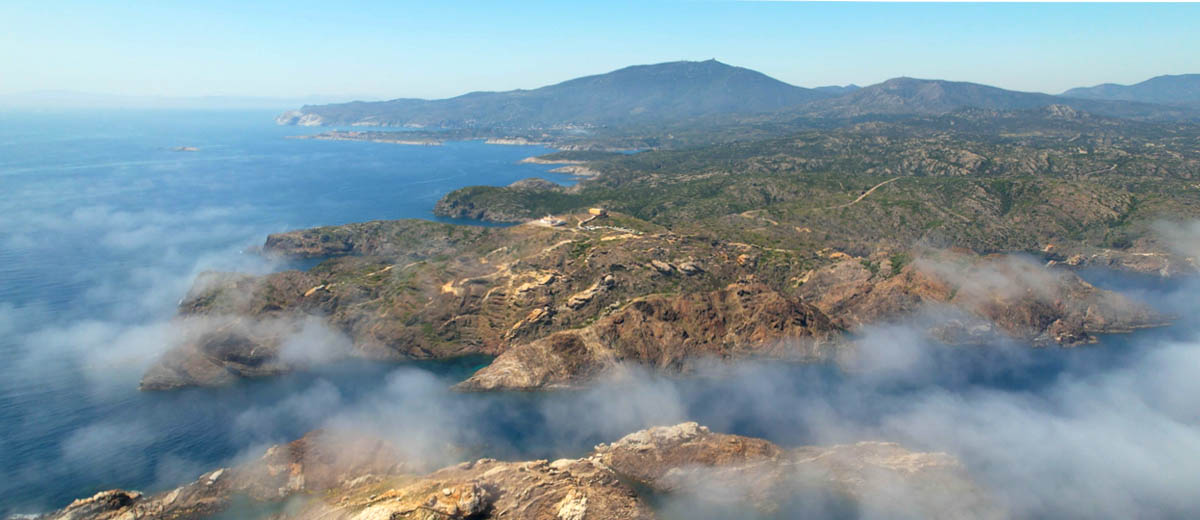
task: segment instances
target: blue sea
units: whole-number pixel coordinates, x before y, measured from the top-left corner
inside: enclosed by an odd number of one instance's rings
[[[115,485],[138,487],[176,480],[173,466],[210,465],[235,454],[241,446],[228,438],[227,418],[239,409],[288,394],[287,383],[212,393],[143,394],[136,391],[137,374],[156,350],[165,323],[197,272],[215,269],[263,272],[283,268],[244,252],[262,243],[267,234],[292,229],[379,219],[432,218],[432,205],[449,190],[468,185],[502,185],[532,176],[568,184],[571,180],[540,165],[520,164],[519,159],[551,151],[540,147],[486,145],[480,142],[456,142],[437,147],[291,139],[285,137],[318,131],[273,125],[271,112],[177,111],[64,112],[0,112],[0,454],[0,513],[64,505],[70,498]],[[198,151],[174,151],[186,145]],[[289,436],[300,430],[281,428]]]
[[[270,232],[378,219],[431,218],[433,204],[449,190],[469,185],[503,185],[532,176],[570,184],[570,178],[519,160],[550,151],[537,147],[458,142],[432,147],[286,138],[316,129],[275,126],[270,112],[186,111],[69,112],[0,112],[0,515],[43,512],[103,489],[161,490],[191,481],[207,470],[255,456],[270,444],[293,440],[313,428],[350,426],[389,437],[415,456],[436,454],[447,462],[481,454],[511,458],[572,456],[645,426],[695,419],[717,430],[768,437],[784,444],[849,442],[881,438],[957,455],[1018,512],[1034,517],[1075,510],[1019,483],[1039,479],[1081,496],[1108,497],[1118,485],[1134,498],[1153,500],[1166,512],[1189,511],[1200,499],[1164,484],[1149,487],[1134,461],[1168,463],[1200,453],[1194,405],[1200,404],[1194,319],[1170,328],[1109,337],[1098,346],[1072,350],[1031,348],[1004,343],[974,349],[933,348],[904,326],[880,327],[863,333],[885,353],[878,363],[849,376],[835,367],[746,363],[680,379],[635,373],[630,380],[576,392],[462,395],[447,389],[487,361],[480,357],[437,363],[336,362],[299,373],[222,388],[145,394],[136,390],[141,373],[171,341],[174,310],[197,274],[210,269],[264,273],[298,266],[261,258],[252,252]],[[1190,313],[1194,285],[1093,273],[1088,278],[1173,310]],[[1073,483],[1068,468],[1111,473],[1095,486]],[[1128,467],[1107,470],[1082,463],[1099,450]],[[1155,451],[1166,444],[1179,448],[1170,453]]]

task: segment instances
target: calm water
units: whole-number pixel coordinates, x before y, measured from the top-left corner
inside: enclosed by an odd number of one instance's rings
[[[1046,445],[1046,439],[1014,433],[995,454],[970,435],[990,435],[1016,420],[1010,413],[999,426],[971,414],[999,403],[1027,413],[1032,424],[1070,418],[1088,426],[1089,410],[1124,405],[1083,399],[1091,407],[1073,409],[1080,382],[1131,393],[1123,381],[1158,368],[1158,355],[1189,356],[1176,347],[1193,339],[1192,320],[1172,328],[1107,339],[1103,348],[1031,350],[1018,344],[983,349],[928,349],[903,329],[871,331],[891,351],[907,352],[899,361],[849,377],[830,367],[746,364],[683,380],[646,376],[586,391],[545,394],[459,395],[446,389],[487,360],[466,359],[450,363],[387,365],[349,361],[283,377],[222,388],[146,394],[135,391],[140,373],[172,336],[167,321],[195,275],[208,268],[262,272],[286,268],[242,252],[272,232],[318,225],[408,217],[429,218],[433,204],[446,191],[469,184],[505,184],[534,175],[566,183],[546,167],[516,164],[518,160],[547,150],[466,143],[435,147],[283,139],[310,130],[273,126],[270,113],[189,112],[95,113],[0,113],[0,455],[0,515],[57,508],[77,497],[114,486],[154,491],[192,480],[203,471],[261,452],[263,446],[292,439],[313,428],[351,425],[393,438],[413,455],[527,457],[573,456],[641,427],[693,418],[718,430],[762,436],[787,444],[885,438],[956,454],[1003,485],[1043,477],[1022,460],[1006,466],[1015,451]],[[1192,294],[1186,286],[1093,273],[1091,279],[1160,304],[1189,302]],[[1154,432],[1155,418],[1196,427],[1189,407],[1137,416],[1137,429]],[[1052,504],[1036,503],[1030,515],[1056,511]],[[956,427],[928,430],[949,416]],[[171,152],[174,146],[195,146],[199,152]],[[1134,437],[1130,442],[1154,445],[1159,439]],[[1192,503],[1164,505],[1169,512]]]
[[[0,503],[10,507],[54,505],[87,491],[110,485],[145,486],[173,462],[214,461],[233,455],[239,447],[229,442],[218,414],[248,407],[250,391],[211,395],[143,395],[133,390],[144,355],[161,335],[161,326],[196,272],[207,269],[244,269],[263,271],[278,268],[239,251],[260,244],[268,232],[376,219],[429,218],[435,201],[449,190],[472,184],[502,185],[534,175],[566,183],[566,176],[547,173],[549,167],[517,164],[522,158],[550,151],[537,147],[492,146],[472,141],[432,147],[284,139],[311,130],[273,125],[269,112],[95,112],[86,113],[0,113],[0,454]],[[287,393],[288,383],[252,390],[263,403]],[[197,152],[172,151],[177,146],[197,147]],[[182,421],[171,411],[189,407]]]

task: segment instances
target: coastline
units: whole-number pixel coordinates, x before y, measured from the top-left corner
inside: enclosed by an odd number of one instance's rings
[[[526,164],[549,165],[560,165],[548,171],[552,173],[568,174],[578,178],[594,178],[600,176],[600,172],[584,166],[588,161],[568,159],[544,159],[539,156],[533,156],[522,159],[520,162]]]
[[[330,141],[355,141],[416,146],[440,146],[444,145],[445,141],[432,139],[398,139],[379,137],[374,136],[368,132],[356,131],[332,131],[309,135],[285,136],[289,139],[325,140]]]
[[[549,136],[545,139],[533,139],[525,137],[499,137],[471,131],[424,131],[417,128],[406,131],[380,130],[329,130],[314,134],[285,136],[291,139],[302,139],[344,141],[361,141],[394,144],[432,146],[443,145],[449,142],[478,141],[489,145],[512,146],[539,146],[562,152],[584,152],[593,151],[623,153],[649,149],[647,148],[612,147],[596,143],[563,141]],[[572,164],[586,162],[574,160],[557,160],[542,164]],[[300,126],[318,126],[316,125],[296,125]]]
[[[457,152],[451,142],[440,148],[390,148],[385,146],[305,145],[300,141],[282,141],[291,131],[259,123],[263,114],[253,111],[220,113],[167,111],[102,113],[93,116],[32,114],[13,131],[36,146],[22,147],[7,159],[39,164],[39,170],[68,173],[74,164],[88,162],[96,173],[96,182],[107,187],[134,178],[119,190],[90,191],[91,184],[55,185],[38,181],[38,175],[11,176],[12,189],[38,195],[27,200],[7,200],[20,233],[42,231],[40,213],[50,215],[71,210],[58,196],[85,198],[103,208],[65,229],[8,252],[30,261],[13,264],[15,276],[2,290],[8,302],[27,298],[56,303],[48,309],[67,324],[97,323],[114,332],[138,331],[144,315],[117,309],[149,304],[140,284],[110,285],[110,280],[137,279],[136,269],[190,282],[193,264],[219,271],[259,265],[253,254],[241,252],[249,242],[258,245],[268,233],[287,229],[388,218],[446,221],[432,214],[433,201],[410,195],[418,188],[444,193],[471,185],[504,185],[537,175],[570,185],[570,178],[545,175],[544,168],[517,164],[524,155],[554,152],[543,148],[495,148],[472,143]],[[14,398],[12,412],[19,414],[54,413],[43,420],[30,419],[28,435],[10,438],[24,449],[7,458],[5,469],[38,474],[25,480],[9,479],[0,487],[0,519],[10,514],[43,512],[39,505],[62,506],[100,486],[124,485],[147,490],[159,479],[151,459],[120,459],[123,447],[93,446],[93,456],[120,461],[129,478],[114,480],[103,474],[103,469],[47,467],[39,462],[55,455],[74,432],[57,426],[68,421],[81,431],[120,423],[156,431],[184,431],[194,442],[188,447],[137,435],[130,449],[154,458],[184,453],[206,467],[216,467],[244,448],[228,427],[244,409],[274,407],[289,388],[329,388],[315,379],[322,378],[340,389],[353,388],[360,379],[381,380],[383,376],[371,369],[356,377],[354,366],[331,367],[325,372],[288,375],[222,389],[189,391],[169,397],[138,392],[135,369],[120,370],[101,356],[84,371],[115,387],[93,401],[72,398],[81,385],[73,371],[48,371],[35,379],[45,392],[35,401]],[[112,244],[87,239],[106,232],[124,237],[129,230],[144,229],[142,218],[160,210],[171,217],[156,222],[152,239]],[[84,250],[90,267],[72,284],[40,283],[70,261],[68,252]],[[300,418],[270,425],[270,435],[291,438],[319,425]],[[191,394],[210,405],[190,408],[196,414],[179,417],[170,414],[170,401]],[[16,309],[24,330],[59,330],[37,318],[41,312]],[[181,296],[164,292],[153,295],[154,311],[173,311]],[[429,156],[454,158],[450,163],[413,160],[410,168],[394,168],[394,158]],[[74,307],[92,287],[111,287],[111,297]],[[149,157],[157,161],[153,167],[124,170],[123,164]],[[40,348],[63,353],[63,363],[75,363],[67,346],[57,343]],[[78,143],[67,150],[56,146],[54,139],[65,135]],[[15,385],[26,384],[12,369],[4,375]],[[343,185],[366,186],[331,198]],[[239,393],[253,389],[253,399],[239,402]],[[194,146],[198,152],[171,151],[175,146]],[[484,227],[498,226],[487,222],[459,222]],[[103,336],[84,342],[85,347],[99,344]],[[162,410],[145,419],[138,411]],[[347,403],[361,394],[346,390]],[[313,263],[287,266],[306,271]],[[24,331],[14,339],[26,348]],[[462,171],[464,175],[443,175],[446,170]],[[181,485],[166,475],[163,484]],[[160,323],[155,315],[146,319],[155,326]],[[147,135],[145,128],[165,129]],[[0,401],[13,396],[0,391]],[[241,180],[254,189],[239,188]]]

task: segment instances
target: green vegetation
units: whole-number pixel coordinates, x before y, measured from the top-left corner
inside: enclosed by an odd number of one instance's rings
[[[942,116],[897,118],[832,129],[804,131],[787,136],[675,150],[655,150],[591,161],[586,165],[602,174],[573,188],[469,187],[448,194],[439,205],[439,214],[516,221],[600,206],[675,231],[745,242],[773,249],[810,250],[828,247],[863,255],[884,246],[902,251],[915,245],[964,246],[981,252],[1038,251],[1048,243],[1127,248],[1143,236],[1154,219],[1200,217],[1200,127],[1180,124],[1154,124],[1088,116],[1065,118],[1043,110],[1008,113],[966,111]],[[853,204],[875,186],[880,187]]]
[[[570,258],[574,259],[578,259],[585,256],[591,247],[591,243],[585,240],[573,242],[569,254]]]
[[[537,156],[536,159],[547,161],[598,161],[605,160],[624,155],[620,152],[616,152],[596,150],[566,150]]]
[[[911,263],[912,259],[911,255],[906,252],[896,252],[891,254],[889,258],[891,269],[889,276],[897,276],[907,264]]]
[[[867,259],[863,259],[859,262],[874,276],[878,276],[880,269],[879,263],[873,260]]]

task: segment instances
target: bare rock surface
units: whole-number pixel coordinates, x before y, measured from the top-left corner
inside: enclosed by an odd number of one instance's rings
[[[892,443],[870,442],[839,446],[786,449],[761,439],[715,433],[693,422],[638,431],[577,459],[518,461],[474,460],[421,475],[397,462],[386,443],[359,439],[346,445],[321,443],[320,432],[269,450],[262,458],[239,467],[210,471],[191,484],[153,495],[121,490],[104,491],[40,518],[51,519],[203,518],[219,513],[239,515],[246,502],[265,508],[287,499],[289,507],[279,509],[271,518],[372,520],[377,519],[645,519],[656,518],[655,499],[663,496],[731,507],[747,516],[789,516],[792,498],[821,491],[866,511],[885,512],[899,517],[948,518],[998,518],[1004,516],[972,482],[958,461],[944,454],[912,452]]]
[[[846,259],[812,272],[800,290],[802,296],[843,327],[850,328],[902,318],[932,306],[951,308],[980,320],[986,330],[995,330],[1009,337],[1042,345],[1058,344],[1068,346],[1095,341],[1095,334],[1128,332],[1135,329],[1163,325],[1170,319],[1119,294],[1092,286],[1070,270],[1044,266],[1024,257],[1003,255],[979,256],[965,250],[927,251],[905,265],[896,265],[888,258]],[[939,330],[941,338],[951,342],[972,340],[963,323],[943,323]]]
[[[785,297],[762,284],[742,281],[713,292],[668,297],[655,295],[638,300],[584,328],[561,332],[511,348],[457,387],[467,390],[529,389],[577,384],[603,372],[617,369],[623,364],[633,364],[669,372],[683,372],[700,359],[721,358],[773,357],[804,361],[826,359],[839,344],[839,331],[823,313],[808,305]]]
[[[264,249],[270,253],[294,257],[333,256],[308,271],[287,271],[261,276],[214,272],[201,277],[180,305],[179,326],[195,328],[144,375],[143,389],[168,389],[182,386],[227,384],[241,377],[267,376],[296,368],[300,364],[286,354],[289,342],[312,318],[351,346],[345,354],[380,360],[443,359],[475,354],[498,355],[514,347],[560,331],[581,328],[633,302],[655,294],[675,298],[707,293],[741,279],[755,280],[781,293],[802,265],[780,264],[768,272],[751,261],[762,251],[749,246],[687,236],[638,232],[621,225],[549,228],[532,224],[500,229],[473,228],[417,221],[392,221],[319,228],[270,236]],[[619,216],[608,216],[605,223],[630,225]],[[574,216],[575,223],[588,217]]]
[[[634,218],[610,212],[597,226],[590,215],[566,215],[564,226],[521,225],[508,228],[476,228],[418,221],[377,221],[270,235],[264,250],[289,257],[331,257],[308,271],[287,271],[260,276],[216,272],[201,277],[179,307],[179,325],[187,333],[143,376],[143,390],[228,384],[240,378],[270,376],[304,366],[312,352],[296,351],[294,338],[320,333],[343,348],[317,358],[350,355],[379,360],[446,359],[469,355],[499,356],[495,364],[462,386],[471,389],[534,388],[575,384],[615,366],[631,363],[678,374],[701,358],[732,359],[763,355],[811,362],[827,359],[841,330],[901,319],[938,305],[969,317],[940,325],[934,335],[950,342],[976,342],[994,332],[1041,345],[1095,342],[1095,335],[1164,324],[1169,320],[1116,294],[1089,285],[1067,269],[1003,255],[981,257],[965,250],[901,252],[882,251],[859,259],[841,251],[808,253],[664,232]]]

